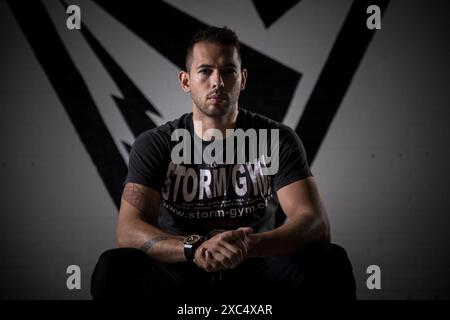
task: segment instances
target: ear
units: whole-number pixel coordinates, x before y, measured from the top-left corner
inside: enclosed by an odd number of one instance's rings
[[[244,69],[246,68],[242,69],[241,74],[242,79],[241,84],[241,90],[242,92],[245,88],[247,80],[248,74],[246,69]]]
[[[184,92],[188,93],[190,92],[189,75],[190,74],[185,71],[180,71],[178,77],[179,75],[179,80],[181,87]]]

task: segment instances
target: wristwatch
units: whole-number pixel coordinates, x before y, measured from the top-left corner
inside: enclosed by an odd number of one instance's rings
[[[208,240],[211,239],[211,238],[220,233],[222,233],[226,231],[227,230],[219,229],[215,229],[207,233],[205,237],[207,241]]]
[[[204,237],[196,234],[192,234],[194,235],[187,236],[184,240],[184,254],[185,256],[187,261],[193,261],[195,253],[196,248],[201,245],[201,244],[204,240]]]

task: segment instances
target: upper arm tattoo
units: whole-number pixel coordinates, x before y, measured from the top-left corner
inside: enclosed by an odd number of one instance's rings
[[[128,183],[126,185],[122,194],[122,199],[123,199],[139,210],[139,213],[140,217],[146,221],[150,222],[148,218],[145,214],[149,209],[149,204],[145,194],[139,189],[136,185]]]

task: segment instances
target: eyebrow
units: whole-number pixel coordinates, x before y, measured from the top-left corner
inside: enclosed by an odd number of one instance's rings
[[[214,68],[214,66],[206,64],[202,64],[198,66],[197,65],[197,69],[206,68]],[[235,64],[231,63],[230,63],[228,64],[227,64],[221,67],[221,68],[225,68],[232,67],[236,69],[237,69],[237,66]]]

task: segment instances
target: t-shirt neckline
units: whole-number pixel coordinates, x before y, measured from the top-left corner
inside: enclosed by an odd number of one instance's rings
[[[188,117],[188,129],[193,137],[197,137],[199,136],[195,133],[193,121],[193,112],[190,112],[189,116]],[[241,125],[243,116],[243,112],[241,108],[238,107],[238,113],[237,115],[235,128],[232,130],[235,130],[242,127]],[[213,142],[213,140],[203,140],[202,138],[202,143],[206,145],[207,145]],[[227,141],[227,139],[231,138],[234,136],[230,136],[226,138],[221,141]]]

